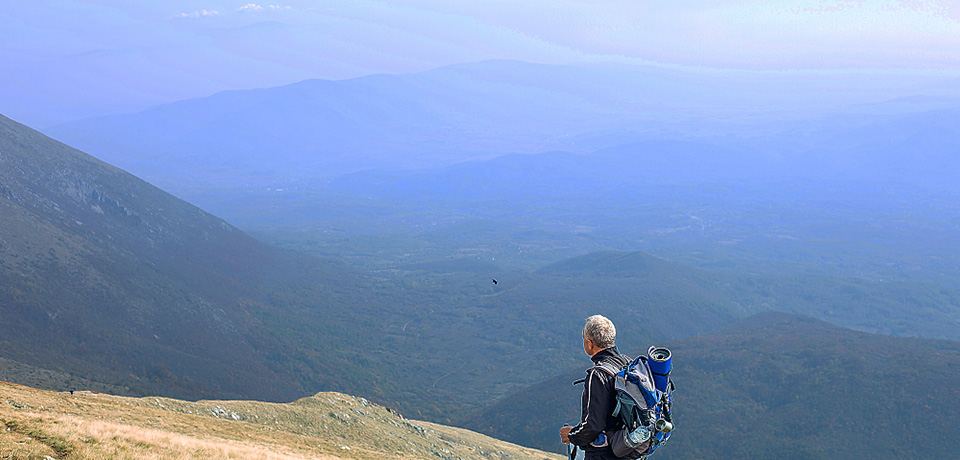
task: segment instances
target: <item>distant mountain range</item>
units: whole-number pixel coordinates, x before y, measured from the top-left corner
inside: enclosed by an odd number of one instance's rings
[[[820,119],[797,122],[782,130],[744,138],[705,136],[701,138],[650,138],[611,146],[585,153],[554,151],[526,155],[512,154],[442,167],[424,168],[414,171],[395,171],[384,168],[344,175],[333,180],[321,189],[337,193],[414,202],[428,200],[465,201],[493,201],[499,199],[530,199],[555,198],[583,200],[600,195],[625,194],[642,187],[710,184],[738,188],[745,182],[762,183],[773,192],[784,191],[777,183],[802,181],[856,187],[863,183],[887,183],[894,186],[932,187],[958,194],[957,173],[960,167],[960,107],[889,116],[836,114]]]
[[[790,271],[835,276],[949,285],[960,277],[956,223],[960,160],[960,105],[953,81],[898,76],[729,72],[653,67],[554,66],[494,60],[405,75],[378,75],[343,81],[309,80],[281,87],[224,93],[162,106],[137,114],[85,120],[50,128],[47,132],[136,174],[247,231],[274,243],[307,246],[334,257],[375,259],[378,265],[403,264],[427,244],[433,260],[462,258],[461,249],[502,245],[503,251],[480,251],[485,259],[497,257],[502,268],[516,262],[525,269],[598,250],[638,250],[707,267],[725,267],[753,273]],[[527,247],[521,258],[512,252]]]
[[[134,114],[88,119],[48,128],[44,132],[191,200],[205,192],[230,189],[311,187],[342,174],[366,169],[406,169],[442,166],[514,153],[539,153],[554,150],[582,153],[648,141],[721,139],[723,152],[741,141],[768,134],[803,129],[826,114],[844,110],[882,114],[897,106],[890,118],[921,107],[943,107],[917,100],[907,105],[867,106],[891,99],[917,95],[919,82],[903,76],[858,74],[845,79],[832,75],[693,70],[652,67],[542,65],[513,61],[490,61],[445,67],[417,74],[377,75],[341,81],[308,80],[281,87],[219,93],[210,97],[177,102]],[[727,155],[715,155],[704,163],[687,161],[692,145],[662,151],[629,151],[636,165],[661,165],[691,167],[694,176],[714,163],[732,159]],[[752,160],[759,156],[778,156],[799,146],[779,145],[773,150],[736,158],[724,171],[734,168],[761,169]]]
[[[673,352],[674,410],[677,429],[656,457],[667,459],[715,459],[914,458],[951,458],[960,447],[960,392],[960,342],[897,338],[844,330],[817,320],[780,313],[763,313],[702,336],[658,344],[667,346]],[[582,370],[572,371],[529,388],[488,407],[461,423],[499,438],[561,452],[557,431],[562,422],[576,423],[580,389],[570,383],[584,374]],[[629,335],[632,329],[618,327],[618,335]],[[642,349],[622,349],[633,355]]]

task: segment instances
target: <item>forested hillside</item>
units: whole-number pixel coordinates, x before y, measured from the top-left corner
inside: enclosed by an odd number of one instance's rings
[[[960,447],[960,410],[955,403],[960,399],[960,343],[951,341],[897,338],[842,329],[817,320],[781,313],[766,313],[752,316],[711,334],[662,343],[673,351],[674,409],[676,428],[669,441],[656,455],[664,459],[737,458],[791,459],[952,458]],[[463,420],[465,425],[499,438],[560,452],[557,430],[562,422],[575,423],[578,419],[580,389],[570,383],[583,375],[583,369],[572,370],[509,397]],[[630,328],[617,328],[620,336],[631,334]],[[629,348],[620,351],[634,355],[643,349]],[[584,356],[582,368],[590,365]]]

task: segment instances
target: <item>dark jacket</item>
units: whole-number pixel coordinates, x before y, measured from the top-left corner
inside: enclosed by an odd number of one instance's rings
[[[596,439],[598,434],[605,431],[609,433],[620,428],[621,422],[612,415],[614,407],[614,376],[597,367],[602,363],[607,363],[614,369],[618,370],[629,363],[629,358],[622,355],[613,347],[598,352],[591,358],[595,366],[588,369],[582,395],[581,420],[569,433],[571,443],[583,449],[585,453],[609,453],[612,457],[612,451],[609,446],[597,448],[589,445]]]

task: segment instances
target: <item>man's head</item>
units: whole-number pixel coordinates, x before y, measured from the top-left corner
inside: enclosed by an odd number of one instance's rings
[[[604,316],[599,315],[595,315],[587,318],[583,331],[584,350],[590,357],[605,349],[613,347],[615,344],[616,330],[612,322]]]

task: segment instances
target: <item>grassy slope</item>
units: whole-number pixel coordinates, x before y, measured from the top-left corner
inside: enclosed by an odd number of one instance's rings
[[[322,393],[287,404],[246,401],[210,401],[188,402],[164,398],[130,398],[85,391],[70,393],[45,391],[0,381],[0,459],[40,459],[48,456],[59,459],[194,459],[250,458],[255,459],[375,459],[385,458],[555,459],[559,456],[516,446],[465,430],[405,419],[397,413],[363,399],[336,393]]]

